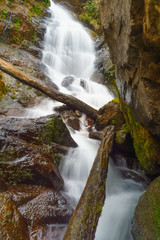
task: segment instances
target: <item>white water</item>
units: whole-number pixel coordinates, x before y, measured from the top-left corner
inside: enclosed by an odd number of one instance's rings
[[[94,70],[94,63],[95,59],[94,44],[86,31],[82,25],[73,19],[69,13],[61,7],[52,2],[50,7],[51,17],[47,22],[47,31],[45,35],[45,46],[43,54],[43,62],[47,67],[48,71],[48,75],[59,88],[61,92],[69,93],[81,99],[85,102],[98,109],[112,99],[106,87],[91,81],[90,77]],[[105,205],[103,213],[96,235],[96,240],[102,240],[107,238],[107,240],[126,240],[125,235],[128,221],[130,222],[131,217],[128,217],[130,210],[130,208],[133,216],[133,211],[140,193],[139,188],[129,192],[127,187],[129,183],[125,185],[123,180],[119,178],[111,167],[109,173],[109,179],[107,185],[107,193],[109,191],[113,192],[106,201],[109,205]],[[98,148],[99,142],[88,138],[88,133],[85,124],[85,116],[82,116],[81,121],[81,131],[71,132],[72,136],[78,145],[78,148],[70,150],[60,167],[61,172],[65,182],[65,193],[69,199],[73,207],[75,207],[84,188],[86,182]],[[39,106],[28,111],[29,116],[37,117],[53,113],[53,107],[60,104],[46,99]],[[61,83],[66,76],[73,76],[75,80],[70,86],[69,89],[62,87]],[[51,226],[47,236],[49,240],[59,240],[63,236],[53,237]],[[84,88],[79,84],[82,78],[85,82],[86,87]],[[113,224],[114,221],[114,231],[112,230]],[[123,185],[119,185],[121,181]],[[115,185],[116,187],[116,191],[114,191]]]
[[[125,160],[122,159],[120,167],[114,165],[114,163],[110,159],[106,188],[106,198],[101,217],[100,217],[96,233],[95,240],[132,240],[131,229],[131,222],[133,218],[135,208],[137,204],[139,198],[144,191],[146,186],[141,182],[137,182],[131,179],[125,179],[121,177],[120,171],[130,171],[131,174],[138,174],[134,171],[128,169],[126,165]]]

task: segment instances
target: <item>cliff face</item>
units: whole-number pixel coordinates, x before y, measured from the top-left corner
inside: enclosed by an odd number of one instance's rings
[[[141,1],[135,0],[116,0],[112,1],[106,0],[101,0],[100,4],[101,20],[103,31],[107,42],[109,46],[112,60],[116,66],[117,82],[119,92],[121,97],[127,104],[131,108],[135,118],[139,122],[143,125],[154,135],[160,136],[160,2],[157,0],[145,0]]]
[[[117,85],[119,92],[122,110],[125,116],[127,124],[130,126],[130,131],[132,136],[136,154],[143,168],[150,174],[155,174],[160,173],[160,155],[159,151],[160,125],[160,2],[157,0],[144,0],[140,1],[136,0],[115,0],[111,1],[107,0],[101,0],[100,5],[101,23],[105,38],[105,39],[109,46],[111,58],[116,68]]]

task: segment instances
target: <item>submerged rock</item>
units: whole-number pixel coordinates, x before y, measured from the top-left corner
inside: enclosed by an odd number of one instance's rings
[[[69,87],[74,81],[74,77],[72,76],[66,76],[63,80],[61,84],[63,87],[69,88]]]
[[[158,240],[160,235],[160,177],[158,177],[150,184],[147,190],[141,197],[136,208],[134,219],[135,217],[134,225],[132,229],[132,231],[135,240],[148,239],[148,240],[152,239],[156,239]]]
[[[19,212],[16,206],[15,205],[11,200],[11,198],[6,194],[2,194],[1,192],[0,197],[0,239],[9,240],[29,240],[29,237],[27,225],[25,220]]]

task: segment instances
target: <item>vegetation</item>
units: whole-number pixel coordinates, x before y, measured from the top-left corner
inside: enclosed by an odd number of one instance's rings
[[[156,172],[159,161],[160,163],[160,153],[159,144],[157,140],[152,136],[153,135],[139,123],[136,121],[134,116],[130,108],[123,102],[118,93],[119,98],[120,102],[121,110],[122,111],[126,121],[126,127],[127,129],[130,133],[133,139],[133,143],[136,155],[141,165],[146,171],[147,173],[152,175],[157,173]]]
[[[99,5],[97,0],[91,0],[87,1],[84,5],[83,3],[83,12],[78,16],[79,20],[83,22],[88,25],[96,32],[98,31],[99,33],[100,29],[99,12]]]

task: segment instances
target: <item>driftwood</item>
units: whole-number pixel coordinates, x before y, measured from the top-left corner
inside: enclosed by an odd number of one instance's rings
[[[21,71],[17,69],[10,64],[0,58],[0,70],[6,73],[25,84],[30,86],[38,90],[46,95],[52,99],[63,103],[73,109],[76,109],[84,113],[89,117],[94,120],[96,120],[97,116],[97,110],[96,110],[82,101],[70,95],[62,93],[55,89],[54,87],[45,85],[45,84],[30,76],[25,74]]]

